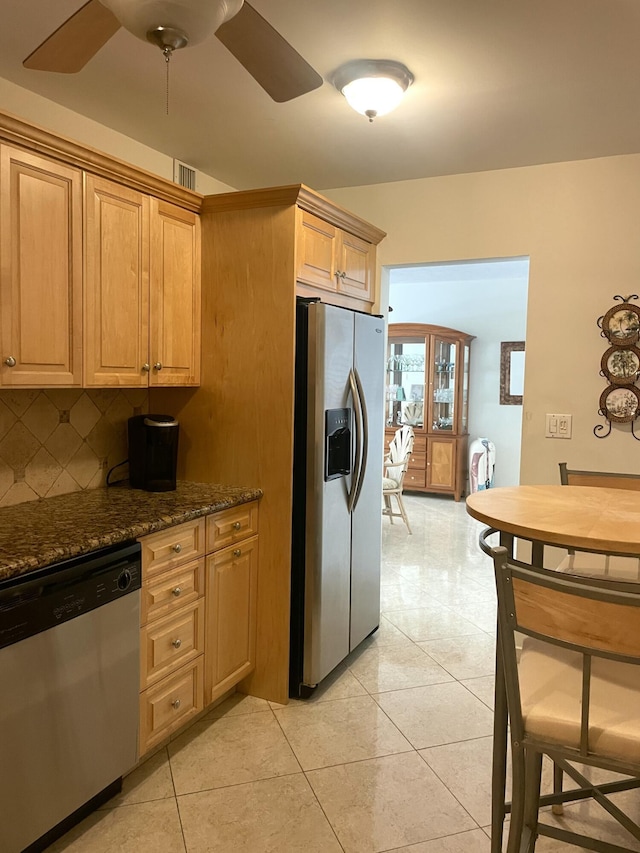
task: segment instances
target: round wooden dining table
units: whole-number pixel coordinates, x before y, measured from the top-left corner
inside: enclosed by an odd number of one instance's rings
[[[476,492],[466,498],[467,513],[500,533],[500,541],[513,555],[515,538],[532,541],[530,564],[544,566],[546,545],[597,553],[640,557],[640,491],[618,488],[558,485],[522,485],[511,487],[503,487]],[[498,632],[496,644],[496,672],[493,745],[491,853],[501,853],[503,826],[506,808],[504,800],[506,773],[506,748],[508,721],[506,693]]]
[[[467,512],[476,519],[501,532],[537,542],[589,551],[636,556],[640,554],[640,491],[614,488],[555,485],[523,485],[485,490],[469,495],[466,500]]]

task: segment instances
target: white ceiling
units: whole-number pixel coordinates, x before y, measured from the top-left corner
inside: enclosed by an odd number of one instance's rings
[[[251,0],[253,4],[328,82],[337,66],[352,58],[392,58],[406,63],[416,78],[400,108],[372,124],[351,110],[330,83],[287,104],[274,104],[215,37],[175,54],[171,64],[171,115],[165,115],[165,65],[159,50],[120,30],[79,75],[63,75],[24,70],[20,62],[51,32],[82,4],[81,0],[2,0],[2,28],[0,32],[0,75],[191,165],[239,189],[302,182],[319,189],[375,183],[635,152],[640,151],[640,0]]]

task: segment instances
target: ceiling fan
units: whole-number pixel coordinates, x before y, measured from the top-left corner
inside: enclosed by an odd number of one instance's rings
[[[160,47],[167,59],[175,49],[201,42],[214,33],[217,37],[275,102],[285,102],[318,88],[323,82],[322,78],[278,32],[248,3],[241,0],[88,0],[25,59],[23,65],[28,69],[69,73],[77,73],[118,30],[121,26],[142,40],[150,41]]]

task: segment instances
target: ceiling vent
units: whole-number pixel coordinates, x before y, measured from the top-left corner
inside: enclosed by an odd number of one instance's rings
[[[195,191],[196,189],[196,170],[192,167],[174,158],[174,176],[173,181],[186,188]]]

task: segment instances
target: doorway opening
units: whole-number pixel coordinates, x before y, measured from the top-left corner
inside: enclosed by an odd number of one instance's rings
[[[503,392],[505,381],[504,352],[522,352],[522,348],[506,347],[501,345],[525,342],[529,271],[529,257],[508,258],[420,264],[386,267],[383,276],[383,304],[389,306],[388,323],[424,323],[456,329],[475,336],[471,346],[468,429],[470,442],[477,438],[488,438],[497,447],[494,486],[517,485],[520,480],[520,460],[522,429],[523,394],[503,393],[501,403],[501,360]],[[519,357],[513,367],[522,363]]]

